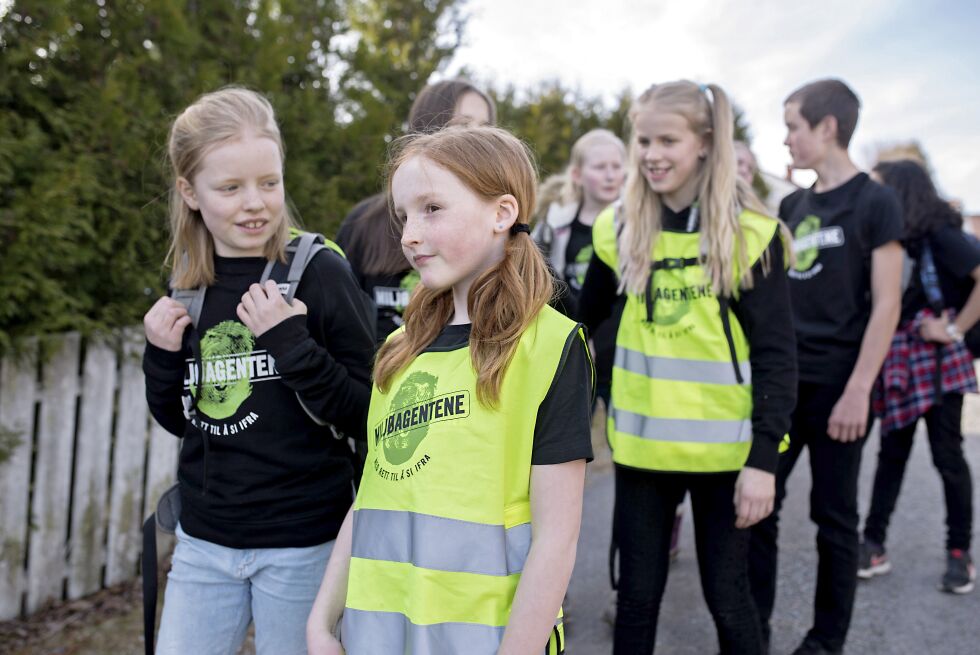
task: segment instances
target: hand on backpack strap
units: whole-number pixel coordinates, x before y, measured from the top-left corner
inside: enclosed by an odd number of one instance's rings
[[[144,317],[144,329],[148,342],[161,349],[173,352],[180,352],[182,345],[183,332],[192,322],[185,306],[176,300],[167,296],[163,296],[157,300]]]
[[[238,305],[237,314],[242,323],[257,337],[261,335],[284,320],[294,316],[307,314],[307,306],[295,296],[291,305],[286,303],[274,281],[268,280],[264,285],[252,284],[249,289],[242,297],[242,302]]]

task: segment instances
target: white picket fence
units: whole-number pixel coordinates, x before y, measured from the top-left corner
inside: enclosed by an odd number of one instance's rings
[[[140,331],[130,330],[108,337],[83,340],[76,333],[32,342],[23,354],[0,361],[0,620],[34,612],[46,602],[78,598],[136,576],[141,548],[141,522],[175,478],[179,440],[159,427],[147,411],[141,362],[143,340]]]

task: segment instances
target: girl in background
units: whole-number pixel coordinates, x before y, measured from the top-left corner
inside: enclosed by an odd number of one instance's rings
[[[595,250],[580,297],[580,312],[587,326],[597,326],[610,312],[617,292],[627,296],[617,334],[608,429],[616,475],[615,536],[619,547],[620,569],[613,653],[648,655],[654,649],[659,608],[667,577],[671,534],[677,505],[690,492],[702,590],[716,625],[721,653],[758,654],[764,650],[761,628],[748,585],[748,527],[771,513],[775,494],[775,472],[779,444],[789,425],[795,390],[795,345],[784,262],[788,235],[776,220],[768,217],[745,183],[736,180],[732,109],[723,89],[684,81],[652,86],[638,98],[631,111],[630,161],[623,201],[600,215],[593,229]]]
[[[402,313],[407,305],[409,296],[418,279],[409,262],[405,260],[398,237],[394,232],[385,194],[379,193],[358,203],[344,220],[337,235],[337,243],[343,248],[362,287],[377,304],[377,337],[380,343],[402,323]],[[408,120],[407,134],[429,133],[437,131],[453,121],[482,125],[495,123],[496,116],[495,105],[488,95],[468,81],[461,79],[450,79],[428,85],[419,92],[412,106]]]
[[[556,189],[556,199],[543,207],[544,217],[533,230],[533,238],[548,259],[557,278],[569,285],[570,305],[574,306],[593,252],[592,227],[598,214],[619,197],[625,177],[625,147],[621,140],[608,130],[595,129],[580,137],[572,147],[570,160],[564,173],[544,182],[542,189]],[[608,408],[616,319],[615,315],[605,322],[591,335],[596,355],[596,394]]]
[[[973,516],[971,471],[963,453],[962,417],[963,393],[978,391],[972,355],[963,338],[980,317],[980,248],[963,232],[961,215],[939,197],[927,171],[914,161],[905,160],[877,163],[871,177],[894,190],[902,204],[905,230],[904,247],[915,264],[902,303],[902,316],[880,376],[874,399],[875,411],[881,418],[881,443],[870,509],[863,531],[858,576],[865,580],[891,571],[891,563],[884,547],[888,524],[895,507],[919,417],[925,419],[933,461],[942,479],[947,509],[947,567],[938,587],[943,591],[965,595],[974,589],[976,570],[970,555]],[[938,361],[942,374],[935,372]]]

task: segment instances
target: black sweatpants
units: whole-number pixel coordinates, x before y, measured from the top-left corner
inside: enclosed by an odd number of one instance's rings
[[[963,399],[962,394],[945,394],[941,405],[934,406],[924,415],[934,465],[942,478],[947,510],[947,548],[969,551],[971,543],[972,521],[972,483],[970,469],[964,456],[961,423]],[[899,494],[918,421],[882,436],[870,510],[864,529],[865,539],[880,544],[885,544],[887,528]]]
[[[810,519],[816,523],[818,563],[813,626],[807,636],[832,651],[842,649],[850,623],[856,590],[859,546],[857,487],[862,450],[868,434],[853,442],[844,443],[831,439],[827,433],[829,415],[843,392],[843,387],[799,382],[798,403],[793,415],[789,450],[780,456],[776,479],[776,508],[772,515],[752,528],[749,558],[751,586],[761,620],[763,633],[768,641],[775,597],[777,570],[778,515],[786,492],[786,482],[804,447],[809,449],[812,484],[810,496]],[[873,419],[869,411],[868,432]]]
[[[698,561],[703,594],[716,625],[721,654],[757,655],[762,653],[762,637],[758,618],[748,586],[747,556],[749,531],[735,529],[734,486],[738,473],[699,474],[651,472],[616,466],[615,536],[618,543],[620,560],[614,647],[614,655],[649,655],[654,649],[659,610],[668,572],[670,539],[678,504],[688,490],[691,495]]]

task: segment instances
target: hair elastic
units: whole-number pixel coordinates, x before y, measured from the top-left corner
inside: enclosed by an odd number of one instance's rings
[[[525,223],[514,223],[510,228],[510,235],[516,235],[522,233],[531,234],[531,229],[529,225]]]

